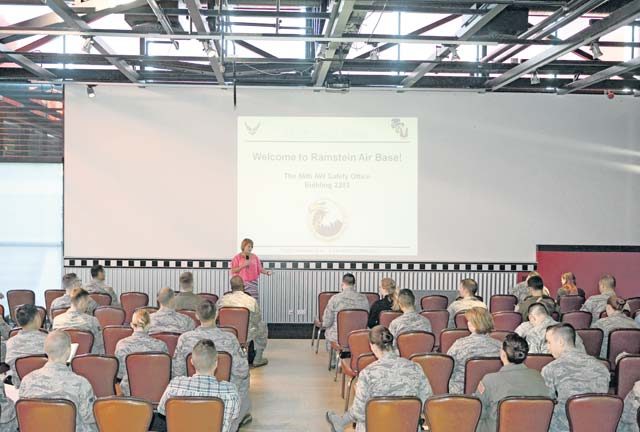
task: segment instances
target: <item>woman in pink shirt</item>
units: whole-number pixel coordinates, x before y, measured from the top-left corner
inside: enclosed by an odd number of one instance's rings
[[[259,299],[258,289],[259,283],[259,278],[262,273],[271,277],[272,271],[264,269],[260,260],[252,251],[254,245],[252,239],[244,239],[241,243],[241,252],[232,258],[231,265],[231,270],[232,276],[239,275],[244,281],[245,292],[253,297],[258,301]]]

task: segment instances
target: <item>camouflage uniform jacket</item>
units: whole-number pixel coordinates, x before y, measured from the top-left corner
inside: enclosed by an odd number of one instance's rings
[[[0,431],[5,432],[15,432],[18,428],[14,402],[5,395],[4,385],[0,385]]]
[[[454,361],[454,367],[450,381],[449,392],[453,394],[464,394],[464,382],[466,362],[471,358],[476,357],[498,357],[502,345],[500,341],[494,339],[488,334],[480,334],[472,333],[471,335],[459,339],[452,345],[447,354],[453,357]]]
[[[112,287],[107,285],[104,281],[100,281],[96,279],[93,279],[83,287],[90,293],[95,293],[106,294],[110,295],[112,300],[111,305],[114,306],[119,305],[119,301],[117,295]]]
[[[590,312],[592,315],[592,325],[600,318],[600,314],[606,309],[607,300],[616,293],[612,291],[608,291],[601,294],[594,295],[588,298],[582,306],[580,310]]]
[[[189,317],[175,311],[175,310],[167,308],[161,308],[160,310],[150,315],[150,326],[148,330],[150,334],[165,332],[184,333],[192,330],[196,327],[194,321]]]
[[[175,296],[174,305],[175,309],[178,310],[186,309],[189,310],[196,310],[199,305],[203,300],[202,298],[192,292],[181,292]]]
[[[94,341],[91,353],[96,354],[104,354],[104,346],[101,328],[99,322],[95,317],[75,311],[70,310],[56,317],[53,322],[52,330],[78,329],[79,330],[90,331],[94,337]]]
[[[625,398],[624,403],[624,410],[618,427],[617,432],[640,432],[637,420],[637,414],[640,407],[640,381],[637,381],[632,389]]]
[[[366,296],[358,292],[351,288],[345,288],[342,292],[337,294],[330,298],[325,309],[322,320],[324,329],[326,327],[325,335],[326,339],[331,342],[336,342],[338,337],[337,330],[337,313],[346,309],[360,309],[369,312],[369,302]]]
[[[64,295],[53,300],[51,304],[50,310],[59,309],[66,309],[70,308],[71,300],[69,294],[64,294]],[[91,297],[88,302],[87,314],[92,315],[97,307],[99,306]]]
[[[524,281],[517,284],[509,290],[509,294],[516,296],[518,300],[517,302],[519,303],[525,300],[529,295],[529,289],[526,281]]]
[[[253,341],[256,346],[256,349],[265,349],[268,336],[268,329],[266,324],[262,319],[260,307],[255,299],[251,296],[241,291],[237,291],[225,295],[216,303],[216,307],[218,310],[222,307],[243,307],[249,310],[250,314],[249,320],[248,341]]]
[[[600,319],[593,324],[591,328],[598,328],[603,331],[604,335],[600,356],[602,358],[607,358],[608,342],[609,335],[612,331],[620,329],[636,329],[640,328],[632,318],[628,317],[622,312],[617,312],[612,315],[605,318]]]
[[[15,371],[15,362],[18,358],[33,355],[45,354],[44,349],[44,344],[47,334],[44,333],[38,330],[22,330],[7,341],[7,347],[6,362],[10,367],[13,372],[12,384],[18,389],[20,385],[20,381],[17,374]]]
[[[548,316],[541,324],[535,326],[529,321],[521,323],[515,330],[515,333],[526,339],[529,346],[529,354],[549,354],[549,352],[546,341],[546,329],[559,323],[552,318]],[[576,349],[586,354],[586,349],[580,336],[576,333]]]
[[[130,395],[129,381],[126,366],[126,358],[129,354],[147,352],[161,352],[168,353],[168,349],[166,343],[150,336],[145,331],[135,331],[132,335],[122,339],[117,342],[115,350],[115,355],[119,362],[118,378],[122,379],[120,384],[123,393],[126,397]]]
[[[449,319],[448,328],[455,328],[455,315],[458,313],[463,312],[476,307],[487,309],[486,304],[482,301],[475,297],[469,297],[456,300],[449,305],[447,309],[449,313]]]
[[[418,313],[414,311],[410,312],[406,312],[394,319],[389,326],[389,330],[394,337],[394,346],[397,346],[397,337],[404,333],[420,331],[432,332],[431,324],[429,320]]]

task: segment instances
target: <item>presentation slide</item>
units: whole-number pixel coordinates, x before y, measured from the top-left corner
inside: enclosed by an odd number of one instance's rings
[[[364,117],[267,117],[239,116],[238,121],[237,176],[238,240],[247,237],[259,239],[259,248],[262,255],[396,255],[417,255],[418,187],[418,118]]]

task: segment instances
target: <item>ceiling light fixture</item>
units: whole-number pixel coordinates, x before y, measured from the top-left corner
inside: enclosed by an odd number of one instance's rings
[[[532,85],[536,85],[540,84],[540,79],[536,69],[531,76],[530,81],[531,86]]]
[[[593,57],[593,58],[597,60],[603,56],[603,52],[600,48],[598,41],[596,40],[597,41],[593,41],[590,47]]]
[[[82,51],[86,53],[86,54],[90,54],[93,43],[93,38],[89,37],[85,37],[82,44]]]
[[[95,98],[96,94],[95,89],[94,90],[95,85],[87,85],[86,91],[89,98]]]
[[[449,47],[451,54],[451,60],[453,61],[460,60],[460,57],[456,46],[451,46]]]

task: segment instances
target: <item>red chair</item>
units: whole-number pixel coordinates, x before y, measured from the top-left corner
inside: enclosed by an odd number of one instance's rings
[[[576,330],[581,329],[586,329],[590,328],[592,319],[591,313],[584,311],[574,311],[563,314],[561,319],[563,323],[567,323],[572,325]]]
[[[434,395],[449,394],[449,383],[454,367],[454,360],[450,355],[435,353],[429,353],[427,354],[416,354],[410,357],[411,360],[419,364],[422,368],[430,384]]]
[[[156,333],[151,335],[151,337],[164,342],[167,346],[168,350],[170,356],[173,357],[179,338],[181,334],[172,332],[162,332]]]
[[[94,315],[98,320],[102,329],[108,326],[119,326],[124,324],[126,317],[126,313],[122,308],[110,306],[100,306],[94,310]]]
[[[318,353],[319,344],[321,332],[325,330],[322,324],[323,315],[327,305],[331,297],[338,293],[334,291],[328,291],[326,292],[322,292],[318,294],[317,304],[318,306],[318,314],[314,321],[312,331],[312,335],[311,346],[313,347],[314,343],[316,344],[316,348],[315,352]]]
[[[457,329],[468,329],[468,322],[466,317],[465,316],[465,312],[463,311],[464,312],[459,312],[455,315],[454,320]]]
[[[345,410],[347,410],[350,398],[352,383],[357,377],[360,371],[363,366],[358,364],[363,358],[372,355],[369,343],[369,339],[370,329],[359,329],[351,332],[348,337],[348,343],[351,354],[350,358],[345,358],[341,359],[341,369],[343,373],[342,380],[341,392],[343,399],[345,396],[345,382],[347,375],[350,379],[348,380],[345,402]]]
[[[197,295],[205,300],[210,301],[215,307],[215,305],[219,299],[218,295],[211,293],[198,293]]]
[[[19,430],[22,432],[38,432],[54,430],[56,432],[75,432],[76,428],[76,408],[74,403],[65,399],[37,399],[21,399],[16,402],[15,407]]]
[[[380,300],[380,296],[378,293],[374,292],[361,292],[367,297],[369,304],[370,309],[372,305],[379,300]]]
[[[108,397],[99,399],[94,402],[93,410],[96,422],[100,432],[119,432],[123,431],[132,432],[148,432],[153,415],[153,407],[149,402],[138,399],[127,397]]]
[[[518,300],[516,296],[512,295],[493,295],[490,299],[490,309],[491,313],[504,312],[514,312]]]
[[[109,294],[101,293],[91,293],[90,296],[98,305],[99,306],[110,306],[112,303],[112,299],[110,295]]]
[[[51,311],[51,319],[52,323],[53,321],[57,316],[62,314],[68,311],[69,308],[57,308],[52,310]]]
[[[109,356],[115,356],[115,349],[118,341],[127,337],[131,336],[133,333],[133,329],[128,326],[108,326],[104,327],[102,331],[105,350],[105,354]]]
[[[421,307],[422,311],[427,311],[446,310],[448,306],[448,297],[441,295],[429,295],[421,297]]]
[[[521,429],[524,424],[527,432],[547,432],[549,429],[553,413],[555,403],[552,399],[545,397],[509,397],[501,400],[498,405],[497,416],[497,432],[508,432]]]
[[[494,321],[494,326],[495,330],[502,331],[508,331],[513,332],[522,322],[522,316],[520,313],[511,311],[511,312],[504,311],[506,312],[499,312],[491,313]]]
[[[425,310],[419,314],[428,319],[431,323],[432,331],[435,337],[435,347],[438,348],[440,347],[440,335],[443,330],[447,329],[448,325],[449,318],[449,314],[447,310]]]
[[[505,339],[509,334],[513,334],[515,332],[509,331],[499,330],[495,330],[490,333],[490,336],[494,339],[499,340],[497,341],[503,342]]]
[[[135,292],[127,292],[120,295],[120,303],[126,314],[125,319],[125,324],[129,324],[131,321],[134,312],[137,308],[147,306],[149,299],[147,293]]]
[[[396,397],[389,396],[385,397],[375,397],[368,400],[366,404],[365,415],[366,430],[369,432],[387,432],[392,430],[395,432],[415,432],[418,428],[422,410],[422,401],[416,397]]]
[[[88,331],[81,330],[75,329],[63,329],[70,337],[72,343],[77,343],[78,347],[76,355],[90,354],[94,343],[94,337],[92,333]]]
[[[219,432],[223,430],[224,410],[224,402],[219,397],[174,397],[169,399],[166,404],[166,414],[167,432]]]
[[[156,406],[159,402],[171,378],[171,358],[168,354],[160,352],[147,352],[143,353],[133,353],[128,355],[125,360],[131,394],[132,397],[137,397],[148,401]]]
[[[464,384],[465,394],[470,395],[474,393],[483,377],[487,374],[497,372],[503,367],[502,363],[500,359],[496,357],[478,357],[467,360],[465,367],[465,373]]]
[[[623,352],[630,354],[640,354],[640,329],[618,329],[610,332],[608,342],[608,350],[607,357],[612,369],[615,369],[616,361],[617,356]]]
[[[40,355],[33,355],[17,358],[15,362],[15,371],[21,381],[26,375],[41,368],[47,363],[47,357],[44,353]]]
[[[403,357],[408,359],[415,354],[424,354],[432,352],[435,344],[435,337],[432,333],[424,331],[415,331],[413,332],[409,332],[398,335],[397,340],[397,346],[401,357]]]
[[[246,348],[247,344],[248,332],[250,315],[250,311],[248,309],[241,307],[221,307],[218,312],[218,321],[221,326],[232,327],[238,331],[238,340],[241,346]]]
[[[402,315],[402,312],[390,311],[382,311],[380,314],[379,324],[387,328],[388,328],[392,321]]]
[[[65,295],[65,290],[61,289],[51,289],[49,290],[45,290],[44,294],[45,300],[45,307],[47,311],[51,311],[51,305],[54,300]]]
[[[232,358],[230,354],[226,352],[222,351],[218,351],[217,356],[217,365],[215,373],[215,376],[218,381],[230,381],[231,377],[232,363]],[[187,376],[192,377],[196,372],[195,368],[191,361],[192,355],[193,354],[189,353],[186,358],[187,372]]]
[[[141,310],[145,310],[150,315],[158,311],[159,309],[158,307],[148,306],[141,306],[143,307],[139,307],[134,310],[134,313]],[[130,324],[128,323],[124,322],[126,323],[124,324]]]
[[[623,400],[617,396],[605,394],[582,394],[568,398],[566,404],[566,412],[571,432],[615,432],[623,410]]]
[[[640,297],[632,297],[627,299],[627,304],[629,308],[630,316],[634,316],[637,311],[640,310]]]
[[[337,341],[331,342],[329,360],[329,370],[331,367],[331,358],[335,355],[336,372],[334,380],[337,380],[338,373],[340,368],[340,353],[349,351],[348,338],[352,331],[363,329],[367,329],[368,317],[368,312],[360,309],[345,309],[338,312],[336,319],[337,325]]]
[[[596,357],[600,357],[601,349],[604,337],[604,334],[602,330],[598,328],[588,328],[586,329],[580,329],[576,330],[576,334],[581,338],[583,342],[585,347],[585,351],[590,355]]]
[[[567,295],[565,296],[561,296],[559,300],[559,308],[561,315],[566,313],[580,310],[585,301],[585,298],[579,295]]]
[[[524,362],[524,363],[528,368],[537,370],[537,371],[541,372],[544,367],[545,366],[554,360],[553,356],[549,354],[528,354]]]
[[[74,357],[71,362],[71,368],[77,374],[87,379],[91,384],[97,398],[112,396],[116,396],[115,386],[119,365],[118,359],[114,357],[110,356],[91,354],[87,354]]]
[[[4,319],[4,315],[5,311],[4,306],[0,304],[0,317],[1,315]]]
[[[474,397],[453,395],[432,396],[426,401],[424,409],[426,418],[430,428],[430,432],[475,432],[480,419],[482,408],[482,404],[480,400]]]
[[[194,323],[195,327],[200,327],[201,323],[197,317],[196,313],[195,311],[184,309],[180,309],[182,310],[177,310],[177,312],[190,318]]]
[[[618,362],[615,375],[617,378],[616,395],[623,399],[626,397],[633,387],[636,381],[640,381],[640,355],[629,355],[621,358]]]
[[[15,309],[19,306],[25,304],[30,304],[35,305],[35,295],[34,291],[30,290],[22,289],[16,290],[9,290],[6,296],[9,309],[11,315],[11,319],[15,322]]]
[[[458,339],[469,336],[471,334],[469,330],[465,329],[446,329],[442,331],[440,340],[441,342],[439,351],[446,354],[454,343]]]

